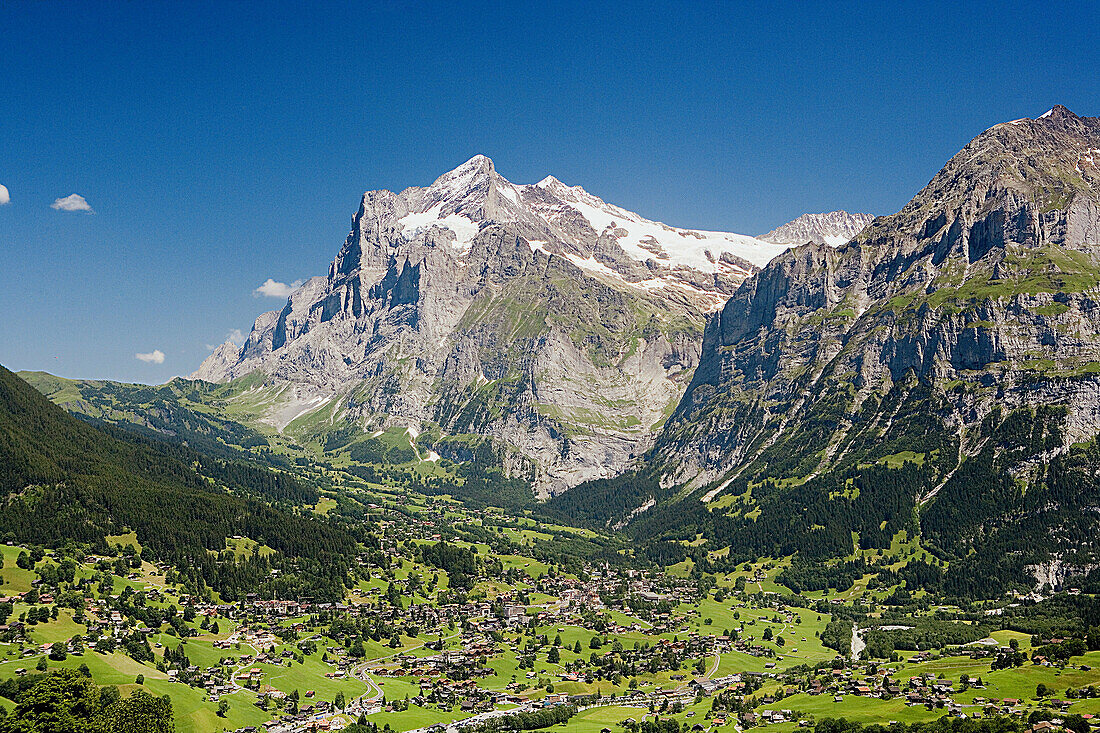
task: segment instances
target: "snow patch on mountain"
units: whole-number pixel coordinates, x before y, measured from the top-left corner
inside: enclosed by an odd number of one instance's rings
[[[465,253],[485,221],[497,223],[516,222],[534,215],[563,239],[585,253],[584,232],[577,230],[582,223],[597,238],[604,235],[614,240],[629,258],[640,263],[651,261],[669,267],[687,267],[704,274],[722,273],[721,254],[727,253],[756,267],[763,266],[787,247],[741,234],[677,228],[647,219],[635,213],[608,203],[578,186],[569,186],[550,175],[535,184],[513,184],[497,174],[491,160],[479,155],[439,178],[426,189],[410,188],[400,194],[410,205],[408,212],[398,219],[401,235],[410,240],[436,226],[455,233],[455,246]],[[582,267],[599,273],[590,257],[581,257]],[[750,268],[734,274],[742,277],[752,273]]]
[[[759,267],[764,265],[786,248],[748,236],[739,234],[675,228],[659,222],[649,220],[637,214],[607,203],[578,186],[567,186],[551,175],[534,185],[551,193],[559,202],[555,205],[534,207],[551,222],[568,208],[577,211],[598,234],[609,233],[629,256],[641,263],[654,258],[667,264],[687,266],[705,273],[718,272],[717,260],[721,253],[728,252]]]
[[[643,217],[549,176],[536,184],[515,185],[498,174],[489,158],[476,156],[426,187],[365,192],[344,243],[325,276],[310,278],[291,294],[282,309],[259,315],[243,346],[223,345],[202,364],[193,377],[221,383],[260,373],[264,390],[242,397],[267,425],[309,441],[333,427],[355,424],[367,434],[394,427],[439,426],[446,435],[476,434],[490,439],[504,466],[531,476],[541,494],[559,491],[589,479],[614,475],[650,446],[670,404],[677,402],[698,359],[707,320],[751,275],[788,246],[738,234],[675,228]]]

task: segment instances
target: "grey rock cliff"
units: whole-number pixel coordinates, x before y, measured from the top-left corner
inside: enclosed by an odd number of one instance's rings
[[[1064,406],[1063,445],[1094,437],[1100,429],[1100,258],[1100,118],[1081,118],[1059,106],[1043,117],[997,125],[974,139],[898,214],[878,218],[851,242],[837,249],[809,243],[785,252],[740,287],[707,326],[700,366],[657,446],[668,484],[691,480],[697,486],[756,467],[784,453],[805,456],[791,477],[815,475],[876,440],[886,445],[891,423],[906,411],[888,412],[894,395],[914,395],[922,385],[935,388],[938,422],[957,437],[963,454],[978,447],[968,443],[981,421],[995,409],[1044,405]]]

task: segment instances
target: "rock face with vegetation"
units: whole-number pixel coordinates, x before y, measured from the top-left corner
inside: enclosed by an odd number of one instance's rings
[[[584,480],[616,474],[652,443],[653,435],[677,403],[698,360],[705,321],[750,273],[786,247],[739,235],[673,229],[608,204],[582,190],[549,178],[533,185],[513,185],[498,174],[489,159],[479,155],[425,188],[365,193],[349,235],[327,276],[313,278],[291,295],[283,310],[260,315],[243,347],[220,346],[193,376],[213,383],[260,377],[265,388],[277,391],[262,419],[329,450],[339,450],[380,430],[404,427],[429,438],[421,444],[443,457],[461,460],[471,453],[471,445],[488,439],[511,474],[530,479],[542,493],[561,491]]]
[[[900,413],[885,407],[893,395],[909,393],[921,385],[934,386],[943,404],[936,414],[964,452],[973,453],[966,432],[995,410],[1058,404],[1066,406],[1065,444],[1090,439],[1100,430],[1100,308],[1095,298],[1100,272],[1100,119],[1079,118],[1060,107],[1043,118],[1000,124],[974,139],[898,214],[877,219],[850,244],[837,250],[817,243],[788,250],[737,291],[707,329],[703,360],[662,444],[688,473],[716,477],[785,445],[788,453],[797,444],[801,460],[789,478],[809,476],[837,463],[856,447],[853,432],[871,430],[883,439],[899,432],[890,426]]]
[[[699,368],[641,472],[561,498],[565,514],[600,509],[611,524],[655,497],[665,501],[632,519],[635,533],[693,539],[701,531],[714,546],[768,555],[843,556],[853,551],[853,531],[862,547],[888,547],[897,533],[917,534],[950,556],[987,552],[1012,568],[951,567],[974,578],[1020,578],[1025,564],[1043,565],[1053,556],[1085,569],[1090,563],[1100,497],[1095,443],[1100,421],[1100,118],[1081,118],[1059,106],[1042,117],[997,125],[974,139],[898,214],[878,218],[845,247],[809,244],[786,251],[740,287],[707,326]]]

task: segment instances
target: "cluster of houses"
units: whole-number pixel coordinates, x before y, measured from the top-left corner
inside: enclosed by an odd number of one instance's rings
[[[383,663],[371,667],[370,672],[377,675],[399,677],[414,676],[418,677],[445,676],[457,679],[490,675],[493,671],[484,666],[484,661],[497,653],[497,646],[491,641],[481,636],[471,638],[461,649],[443,650],[437,654],[428,656],[417,656],[410,654],[397,654]]]
[[[900,682],[884,670],[868,672],[869,667],[828,670],[813,679],[799,679],[776,671],[777,651],[744,632],[754,623],[746,619],[739,634],[692,632],[698,610],[676,610],[699,601],[699,587],[689,579],[661,572],[614,568],[606,565],[588,567],[579,577],[553,573],[534,577],[518,567],[510,570],[509,580],[517,574],[526,590],[502,590],[493,598],[475,595],[461,603],[388,603],[376,584],[347,603],[315,603],[308,599],[269,599],[251,593],[235,604],[215,603],[185,594],[172,602],[201,619],[235,619],[241,624],[226,638],[212,644],[228,655],[211,667],[174,664],[165,669],[169,679],[205,690],[209,701],[248,688],[267,700],[283,701],[287,695],[265,683],[265,670],[273,666],[291,666],[295,654],[284,641],[292,636],[307,641],[325,643],[309,616],[377,619],[424,636],[461,626],[461,649],[423,648],[417,654],[397,653],[364,665],[339,646],[325,647],[329,678],[340,679],[365,673],[416,681],[418,688],[407,702],[476,716],[510,706],[526,709],[551,705],[634,705],[662,709],[728,693],[738,697],[759,688],[758,678],[779,679],[781,690],[758,699],[764,710],[739,712],[739,722],[745,726],[791,724],[808,725],[795,711],[769,707],[793,694],[829,695],[839,704],[848,696],[904,700],[906,705],[943,709],[957,715],[991,712],[1023,715],[1021,700],[976,698],[966,709],[953,700],[957,684],[928,673]],[[648,691],[632,690],[616,697],[600,698],[533,692],[522,682],[511,682],[502,690],[483,689],[477,681],[494,673],[487,661],[500,654],[502,634],[532,624],[582,627],[602,636],[628,633],[643,634],[653,639],[638,648],[610,651],[606,647],[593,649],[592,664],[587,654],[556,673],[563,682],[594,682],[601,662],[614,655],[633,664],[648,663],[647,671],[679,670],[679,662],[734,652],[769,658],[762,671],[713,678],[701,675],[672,674],[673,685]],[[93,646],[133,634],[153,634],[137,619],[126,618],[115,596],[87,602],[86,619]],[[334,706],[307,691],[300,705],[263,725],[268,733],[332,729]],[[429,511],[425,519],[410,518],[400,523],[383,522],[383,553],[399,558],[401,538],[439,540],[444,514]],[[379,696],[352,701],[349,711],[373,713],[389,709]],[[768,594],[777,611],[771,620],[796,624],[796,614],[782,605],[775,594]],[[376,578],[386,577],[365,555],[359,561]],[[148,601],[164,600],[154,586],[142,592]],[[974,655],[998,653],[997,646],[974,648]],[[925,662],[931,654],[921,651],[908,660],[913,663]],[[711,725],[725,725],[726,715],[716,710]],[[18,632],[22,625],[14,621],[0,631]],[[618,611],[623,614],[599,614],[598,624],[593,624],[593,612]],[[1067,710],[1069,702],[1054,700],[1053,705]],[[40,604],[53,601],[43,594]]]

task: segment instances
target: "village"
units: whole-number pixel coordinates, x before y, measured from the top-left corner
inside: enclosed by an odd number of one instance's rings
[[[0,608],[11,608],[0,629],[0,679],[26,676],[56,666],[140,669],[127,680],[216,715],[227,730],[289,732],[339,729],[358,721],[415,733],[480,729],[503,716],[562,708],[573,721],[600,721],[595,730],[630,730],[644,721],[671,717],[696,732],[771,726],[780,731],[809,726],[822,717],[866,710],[901,720],[943,716],[978,718],[999,715],[1026,717],[1043,708],[1051,713],[1045,728],[1069,713],[1094,721],[1096,659],[1070,667],[1019,650],[1030,645],[1026,636],[1001,631],[975,645],[950,645],[889,660],[862,660],[826,647],[822,639],[835,614],[861,596],[820,593],[796,596],[774,582],[780,568],[763,562],[706,578],[686,567],[641,568],[601,562],[564,565],[524,553],[524,542],[548,534],[545,528],[470,509],[466,521],[500,529],[474,536],[456,525],[452,510],[427,506],[415,517],[393,515],[380,521],[379,549],[359,557],[356,587],[343,601],[265,597],[253,592],[231,601],[189,591],[171,582],[172,568],[146,558],[133,540],[121,540],[112,554],[68,554],[7,545],[4,549],[6,594]],[[1036,698],[1001,680],[1020,671],[1044,680],[1065,670],[1081,694]],[[993,671],[997,659],[1026,659],[1008,672]],[[239,536],[230,545],[256,547]]]

